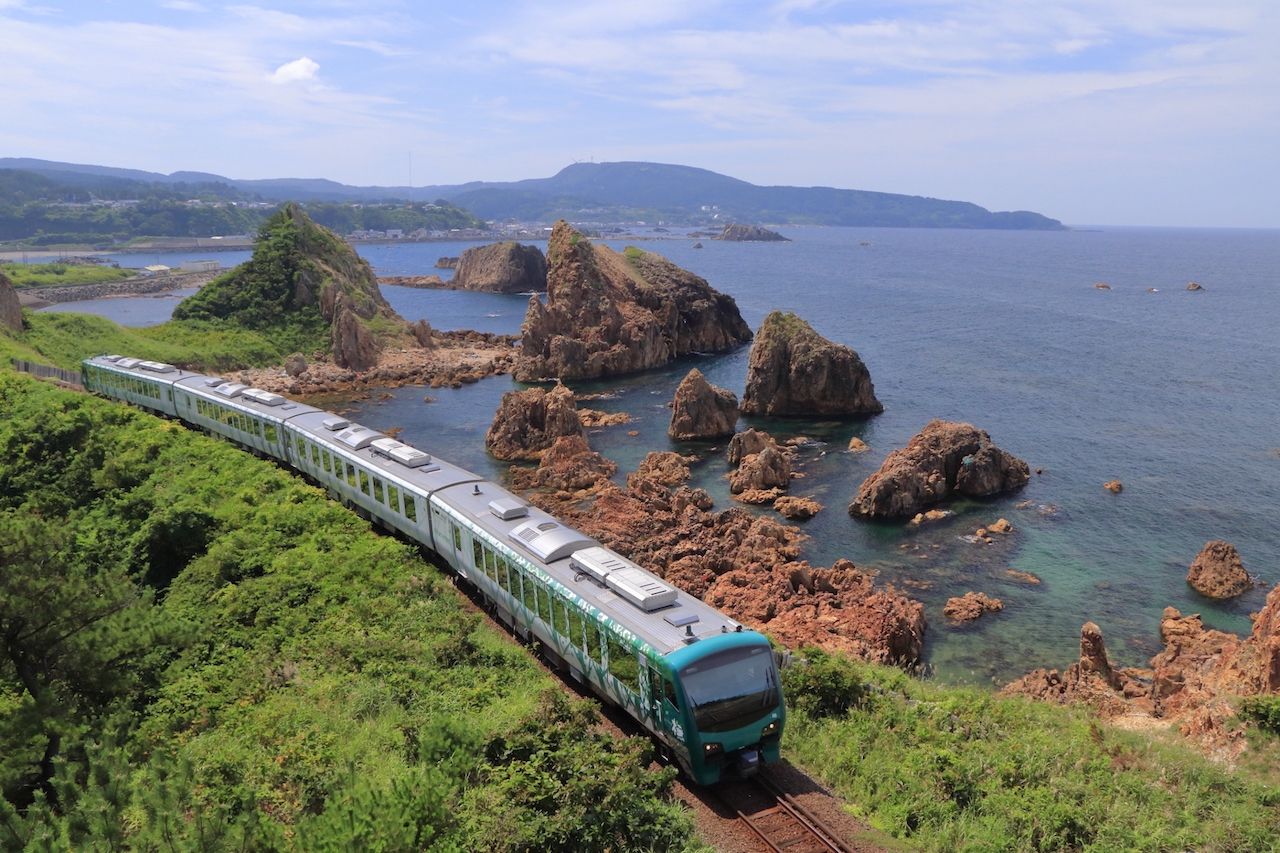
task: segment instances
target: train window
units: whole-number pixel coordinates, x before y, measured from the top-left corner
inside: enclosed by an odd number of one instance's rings
[[[255,419],[253,422],[253,428],[254,432],[257,437],[262,437],[263,435],[262,423]],[[314,447],[313,452],[314,454]]]
[[[598,622],[593,618],[588,617],[585,619],[586,635],[586,648],[588,656],[598,663],[603,662],[602,640]]]
[[[497,577],[497,561],[495,556],[492,551],[485,549],[484,554],[484,558],[483,569],[485,574],[496,581]]]
[[[486,568],[486,554],[479,540],[475,539],[472,540],[473,560],[474,567],[479,571],[484,571]]]
[[[173,392],[171,387],[166,387],[165,391],[167,399],[171,402],[173,401]]]
[[[374,477],[373,480],[373,495],[376,501],[380,503],[386,503],[384,492],[384,485],[381,479]]]
[[[358,470],[359,486],[360,491],[367,495],[370,495],[370,486],[368,474],[363,470]]]
[[[536,584],[532,578],[521,572],[522,592],[522,601],[532,617],[537,615],[536,607],[535,590]]]
[[[678,706],[678,701],[673,683],[670,678],[664,676],[662,680],[663,682],[663,694],[666,700],[673,706]]]
[[[461,551],[462,547],[462,543],[460,529],[454,524],[450,523],[452,530],[455,550]],[[410,500],[406,494],[406,509],[408,509]]]
[[[581,613],[572,602],[566,604],[566,609],[568,617],[567,623],[568,631],[568,637],[573,646],[581,649],[583,645],[584,630],[583,623],[583,618]]]
[[[504,590],[510,592],[512,587],[512,582],[509,575],[505,561],[496,565],[498,585]],[[518,592],[518,579],[516,582]]]
[[[624,644],[611,632],[605,632],[609,658],[608,669],[611,674],[629,688],[634,689],[638,686],[639,669],[635,651]]]
[[[315,444],[311,444],[310,447],[312,464],[318,469],[321,461],[320,450]]]
[[[551,600],[550,593],[546,586],[540,583],[537,588],[537,595],[538,615],[547,626],[553,628]]]
[[[400,499],[398,487],[387,483],[387,490],[388,504],[395,512],[400,512]]]
[[[416,522],[417,518],[416,502],[413,496],[407,493],[405,494],[405,516],[411,521]]]
[[[332,457],[327,450],[321,450],[321,457],[323,469],[326,473],[332,473]]]
[[[348,485],[354,487],[356,484],[356,476],[354,466],[347,462],[346,467],[346,478]]]

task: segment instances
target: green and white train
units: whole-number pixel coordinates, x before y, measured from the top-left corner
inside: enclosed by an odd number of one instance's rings
[[[661,750],[700,785],[754,773],[760,765],[778,761],[785,712],[775,658],[766,639],[483,477],[334,414],[265,391],[156,362],[107,354],[83,361],[82,374],[86,389],[182,420],[298,470],[363,515],[424,545],[480,592],[518,635],[541,644],[545,655],[602,698],[624,709],[655,737]]]

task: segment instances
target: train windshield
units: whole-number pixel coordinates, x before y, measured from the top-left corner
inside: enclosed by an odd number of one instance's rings
[[[708,732],[722,732],[740,728],[764,717],[778,705],[779,693],[771,649],[766,645],[750,647],[740,647],[718,652],[687,666],[680,671],[681,680],[693,709],[698,730]]]

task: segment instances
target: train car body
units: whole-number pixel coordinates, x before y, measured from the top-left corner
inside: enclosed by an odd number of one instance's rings
[[[729,775],[750,776],[761,764],[777,762],[785,714],[774,654],[763,637],[479,475],[334,414],[260,390],[153,362],[104,355],[84,362],[82,372],[88,389],[185,421],[296,469],[360,514],[423,545],[480,592],[515,633],[540,645],[545,655],[603,699],[622,708],[654,736],[663,752],[699,784],[711,784]]]

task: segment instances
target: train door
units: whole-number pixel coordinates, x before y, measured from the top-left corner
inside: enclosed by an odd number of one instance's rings
[[[642,698],[645,718],[652,730],[666,736],[673,736],[678,740],[683,740],[683,733],[673,684],[645,657],[641,657],[645,675],[641,682],[646,694]]]

